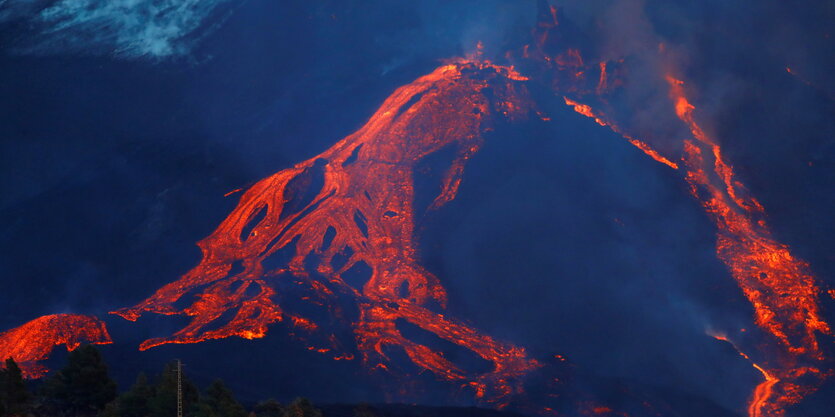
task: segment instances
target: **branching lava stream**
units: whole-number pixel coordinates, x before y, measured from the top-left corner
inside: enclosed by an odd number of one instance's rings
[[[112,312],[134,322],[147,313],[188,316],[190,323],[172,335],[143,341],[141,351],[167,343],[185,344],[236,336],[248,339],[263,338],[272,324],[282,322],[312,350],[343,360],[360,359],[370,370],[402,375],[394,355],[404,355],[417,372],[430,371],[438,377],[469,389],[482,403],[501,408],[520,396],[524,377],[544,366],[521,347],[495,339],[444,313],[448,296],[440,280],[420,265],[415,220],[455,199],[468,160],[480,149],[486,133],[498,123],[524,120],[535,109],[526,78],[511,66],[500,66],[482,58],[481,44],[478,55],[449,62],[393,92],[362,128],[316,156],[261,180],[242,193],[238,205],[213,233],[198,243],[203,255],[199,264],[176,281],[165,285],[139,304]],[[669,88],[670,114],[674,124],[688,128],[690,138],[676,142],[678,152],[644,134],[635,134],[609,111],[607,96],[625,82],[617,70],[622,61],[589,62],[578,49],[562,45],[557,10],[540,1],[540,19],[532,35],[534,42],[506,55],[510,62],[527,64],[533,70],[525,72],[572,109],[615,132],[684,181],[717,230],[716,252],[752,306],[756,324],[767,338],[745,352],[722,333],[710,335],[733,346],[764,378],[752,394],[747,409],[749,417],[777,417],[814,390],[832,373],[831,359],[823,353],[817,337],[832,332],[820,313],[818,287],[808,265],[774,237],[766,224],[764,207],[746,191],[723,156],[720,146],[698,123],[682,82],[670,74],[658,81]],[[42,376],[47,370],[39,364],[58,343],[73,349],[80,343],[111,343],[104,323],[92,317],[66,314],[42,317],[0,335],[0,354],[18,359],[28,378]],[[433,200],[426,209],[415,205],[416,185],[425,173],[417,168],[428,158],[447,153],[452,155]],[[440,348],[415,341],[404,328],[412,328],[463,349],[489,364],[488,370],[475,371],[446,357]],[[596,415],[626,415],[597,403],[587,411]],[[556,414],[551,407],[530,406],[540,414]]]
[[[239,205],[211,236],[198,243],[203,252],[203,261],[179,280],[167,285],[139,305],[115,313],[132,321],[145,312],[191,315],[191,323],[171,337],[148,340],[141,345],[142,350],[165,343],[191,343],[232,336],[263,338],[270,324],[289,318],[301,333],[324,332],[321,322],[281,306],[276,300],[279,281],[296,281],[312,290],[304,296],[312,303],[328,307],[332,317],[346,321],[346,314],[335,301],[338,294],[354,299],[360,314],[353,325],[356,347],[367,367],[389,370],[387,349],[400,348],[416,366],[472,388],[476,396],[497,405],[516,391],[518,378],[539,365],[519,347],[500,342],[438,312],[446,305],[446,291],[437,278],[418,265],[415,241],[414,181],[416,164],[429,155],[451,147],[456,156],[443,177],[441,189],[429,210],[440,207],[455,197],[467,161],[481,147],[482,135],[498,117],[513,120],[525,117],[531,109],[522,77],[512,69],[477,61],[459,60],[396,90],[362,128],[315,157],[258,182],[242,195]],[[493,364],[492,371],[474,376],[444,357],[442,353],[407,339],[395,323],[400,319],[471,351]],[[334,333],[323,338],[329,345],[314,348],[341,358],[351,357]],[[363,284],[349,286],[344,276],[359,264],[371,270]],[[287,264],[267,267],[271,258],[290,250]],[[196,301],[181,309],[174,306],[179,300],[197,291]],[[309,193],[318,175],[321,184]],[[305,267],[313,260],[315,272]],[[234,312],[230,319],[223,318],[230,310]]]

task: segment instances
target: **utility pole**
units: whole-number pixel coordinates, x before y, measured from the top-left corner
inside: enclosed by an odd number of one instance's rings
[[[177,417],[183,417],[182,391],[182,365],[181,361],[177,358]]]

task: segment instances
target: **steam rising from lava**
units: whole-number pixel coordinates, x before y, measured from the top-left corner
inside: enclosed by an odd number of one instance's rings
[[[0,333],[0,358],[12,358],[19,364],[25,378],[40,378],[49,370],[37,362],[47,359],[54,347],[63,344],[71,351],[83,343],[96,344],[110,344],[112,341],[104,323],[95,317],[71,314],[54,314],[40,317],[16,328]]]

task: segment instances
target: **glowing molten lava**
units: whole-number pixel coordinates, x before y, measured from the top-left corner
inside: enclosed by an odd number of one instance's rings
[[[738,348],[738,346],[725,335],[717,333],[708,332],[708,334],[718,340],[726,342],[733,346],[739,355],[751,363],[752,367],[761,373],[764,379],[762,383],[758,384],[754,391],[747,410],[749,417],[759,417],[763,416],[762,411],[763,407],[771,396],[773,386],[780,380],[773,376],[759,365],[753,362],[749,356]]]
[[[689,183],[692,195],[700,202],[717,227],[717,255],[728,267],[733,277],[754,307],[756,324],[772,336],[775,341],[764,348],[765,366],[753,365],[764,374],[765,381],[757,387],[749,406],[749,416],[782,416],[786,406],[796,403],[805,395],[814,390],[829,371],[821,368],[825,358],[817,340],[818,334],[830,334],[830,328],[820,315],[818,302],[819,290],[806,262],[794,257],[787,246],[775,240],[765,222],[763,208],[755,199],[748,197],[743,185],[735,179],[732,169],[723,159],[719,145],[708,136],[693,118],[694,107],[685,96],[682,82],[668,75],[671,98],[674,102],[676,114],[689,128],[696,141],[685,140],[685,179]]]
[[[455,198],[468,160],[481,148],[485,134],[498,122],[522,120],[534,109],[526,87],[528,79],[511,68],[483,61],[483,47],[480,43],[474,56],[449,63],[393,92],[363,127],[315,157],[263,179],[242,193],[237,206],[212,234],[198,243],[203,255],[199,265],[137,305],[113,312],[133,322],[146,313],[189,316],[191,322],[171,336],[145,340],[139,347],[143,350],[168,343],[195,343],[234,336],[251,339],[264,337],[270,325],[283,322],[292,335],[307,342],[309,349],[344,361],[359,357],[373,371],[407,374],[395,356],[405,357],[415,372],[428,371],[471,390],[476,397],[501,408],[521,393],[522,378],[543,366],[522,348],[495,339],[443,313],[448,297],[439,279],[420,266],[416,232],[417,220]],[[755,322],[768,335],[756,353],[746,353],[724,335],[711,335],[730,344],[763,376],[748,405],[748,417],[783,416],[785,408],[812,392],[830,372],[831,364],[819,346],[818,334],[832,334],[819,312],[819,291],[808,265],[770,234],[762,205],[748,194],[722,155],[720,146],[698,125],[682,82],[669,75],[666,79],[676,116],[687,126],[693,138],[683,141],[683,154],[670,159],[614,122],[606,96],[624,82],[618,75],[623,60],[591,63],[576,49],[562,45],[557,10],[541,2],[541,17],[533,34],[534,43],[505,55],[535,63],[530,74],[577,112],[614,131],[651,158],[679,172],[717,228],[717,254],[754,308]],[[82,343],[111,343],[105,325],[95,318],[75,315],[45,316],[0,335],[0,354],[17,360],[28,377],[39,377],[47,370],[35,362],[45,359],[56,344],[66,344],[70,350]],[[450,157],[433,198],[424,208],[416,205],[416,189],[430,177],[429,162]],[[488,365],[479,371],[448,359],[439,343],[471,354]],[[583,415],[626,415],[608,406],[590,402],[579,412]],[[528,406],[537,413],[555,414],[553,407]],[[636,135],[658,146],[650,134]]]
[[[112,342],[105,325],[102,321],[94,317],[71,314],[44,315],[19,327],[0,333],[0,358],[12,358],[19,364],[25,378],[39,378],[47,373],[48,369],[37,362],[48,358],[55,346],[63,344],[71,351],[83,343],[98,344],[108,344]]]
[[[446,305],[446,291],[437,278],[418,264],[414,219],[420,214],[414,205],[416,166],[427,157],[443,151],[454,154],[429,211],[454,199],[467,161],[482,145],[482,135],[498,119],[517,120],[531,111],[523,77],[511,69],[482,62],[461,60],[444,66],[396,90],[363,127],[319,155],[258,182],[243,194],[237,207],[213,234],[198,243],[204,257],[197,267],[134,307],[114,312],[131,321],[146,313],[190,315],[191,323],[172,336],[144,341],[141,350],[167,343],[192,343],[235,335],[249,339],[263,337],[269,325],[289,318],[297,335],[307,340],[316,336],[323,345],[314,349],[350,360],[352,350],[344,348],[333,322],[352,327],[355,345],[365,364],[375,370],[390,370],[390,355],[399,349],[420,370],[428,370],[443,378],[472,388],[476,396],[497,404],[517,391],[519,378],[539,365],[522,348],[500,342],[440,312]],[[401,327],[411,325],[470,351],[492,364],[488,372],[469,372],[445,357],[442,352],[409,339]],[[345,311],[337,300],[351,299],[358,312]],[[181,309],[174,304],[181,300],[190,305]],[[301,291],[295,300],[289,295]]]
[[[618,65],[610,65],[606,61],[587,65],[579,54],[563,42],[553,42],[561,37],[557,18],[543,8],[533,36],[535,43],[524,48],[523,58],[533,61],[554,92],[577,112],[618,133],[655,160],[682,172],[692,194],[703,207],[717,228],[717,255],[728,267],[731,274],[753,306],[756,324],[773,339],[759,345],[760,364],[751,363],[763,375],[764,381],[755,388],[748,410],[751,417],[782,415],[787,406],[795,403],[812,391],[831,373],[831,359],[825,357],[819,346],[818,334],[831,334],[829,326],[821,317],[818,299],[820,291],[806,263],[792,255],[788,247],[775,239],[766,224],[764,208],[757,200],[749,196],[743,185],[736,179],[731,166],[724,160],[719,144],[707,135],[694,118],[695,109],[685,95],[682,82],[668,75],[666,80],[676,116],[687,126],[694,140],[684,140],[682,166],[661,154],[647,144],[628,134],[604,114],[586,103],[592,102],[611,111],[608,101],[610,91],[623,82],[617,77]],[[599,71],[595,82],[588,76]],[[663,44],[658,51],[664,54]]]
[[[607,126],[613,131],[619,134],[626,139],[631,144],[639,149],[656,161],[666,165],[674,169],[678,169],[678,164],[671,161],[659,153],[647,144],[625,133],[611,122],[604,121],[601,115],[597,115],[590,106],[578,103],[564,96],[565,105],[573,107],[576,112],[585,116],[594,119],[600,126]],[[605,65],[602,65],[603,71],[605,71]],[[605,81],[605,78],[600,79]]]

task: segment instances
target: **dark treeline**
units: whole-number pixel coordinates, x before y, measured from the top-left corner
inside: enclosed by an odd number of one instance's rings
[[[64,367],[47,378],[34,389],[27,387],[19,367],[12,358],[6,360],[4,366],[0,368],[0,416],[5,417],[177,417],[177,393],[178,379],[176,362],[168,363],[160,374],[151,379],[141,373],[130,388],[120,394],[114,380],[108,375],[108,368],[99,351],[94,346],[86,345],[71,352]],[[271,400],[260,402],[249,410],[237,401],[233,393],[218,379],[203,391],[182,374],[183,416],[188,417],[322,417],[322,412],[306,399],[300,398],[287,405]],[[365,414],[363,408],[358,406],[358,414]]]
[[[69,353],[66,365],[43,380],[26,382],[23,378],[21,370],[12,358],[0,364],[0,417],[177,417],[177,385],[178,379],[177,362],[168,363],[158,375],[150,377],[140,373],[131,387],[120,392],[108,372],[108,367],[99,351],[93,345],[85,345]],[[434,407],[392,404],[386,405],[353,404],[315,406],[306,398],[298,398],[286,405],[272,399],[247,406],[239,402],[232,391],[218,378],[202,391],[183,372],[181,382],[184,417],[525,417],[519,414],[469,407]]]

